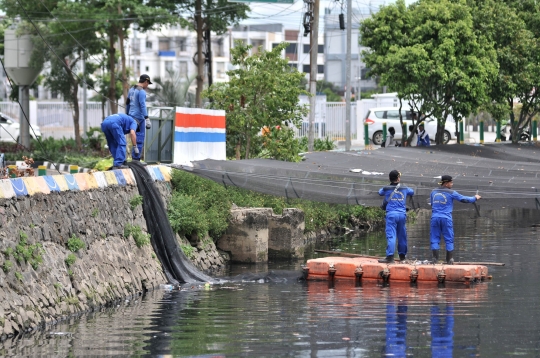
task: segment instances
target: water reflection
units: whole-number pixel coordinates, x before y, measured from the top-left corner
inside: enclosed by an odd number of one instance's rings
[[[454,344],[453,340],[454,332],[453,333],[454,325],[454,308],[451,303],[443,306],[435,305],[431,307],[430,312],[431,343],[431,347],[432,357],[437,358],[442,358],[453,357],[453,348]]]
[[[385,354],[392,356],[402,357],[406,355],[407,345],[406,346],[407,324],[407,306],[405,302],[400,302],[397,306],[394,302],[386,304],[386,337]]]

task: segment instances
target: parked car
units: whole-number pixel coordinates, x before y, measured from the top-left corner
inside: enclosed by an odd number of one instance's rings
[[[0,112],[0,141],[7,142],[20,142],[20,124],[12,118],[5,114]],[[36,137],[41,137],[41,133],[39,127],[34,124],[30,130],[30,134],[31,138],[36,139]]]
[[[370,137],[374,145],[381,145],[383,140],[383,122],[387,122],[387,129],[394,126],[395,132],[394,140],[402,141],[402,128],[399,119],[399,108],[395,107],[381,107],[379,108],[370,108],[364,121],[365,124],[368,124],[368,136]],[[425,128],[431,140],[434,141],[437,129],[437,121],[433,118],[428,118],[424,120]],[[444,134],[444,143],[447,144],[451,139],[455,137],[455,122],[446,120]],[[402,116],[404,121],[407,121],[408,125],[412,124],[411,119],[411,110],[402,110]]]

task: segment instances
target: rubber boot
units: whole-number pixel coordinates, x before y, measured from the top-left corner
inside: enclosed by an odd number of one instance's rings
[[[446,263],[449,265],[453,265],[454,263],[453,255],[453,251],[447,251],[446,254]]]
[[[406,259],[406,255],[404,254],[399,254],[399,258],[401,262],[404,262]]]
[[[432,250],[432,254],[433,258],[432,259],[432,263],[435,264],[438,262],[439,258],[439,250]]]
[[[378,262],[381,263],[388,263],[386,264],[394,263],[394,256],[387,256],[387,257],[383,259],[379,259]]]

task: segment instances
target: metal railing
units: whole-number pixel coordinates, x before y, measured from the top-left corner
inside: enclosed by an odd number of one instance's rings
[[[324,114],[315,120],[314,126],[315,138],[323,139],[327,137],[334,141],[344,141],[346,138],[346,102],[326,102],[326,106]],[[351,103],[351,139],[357,139],[357,122],[356,103]],[[301,126],[295,130],[297,137],[307,137],[308,135],[309,122],[305,119],[301,124]]]

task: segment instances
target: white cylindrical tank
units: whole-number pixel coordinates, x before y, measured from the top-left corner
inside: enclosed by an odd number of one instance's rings
[[[30,68],[30,60],[33,49],[33,46],[30,35],[26,35],[16,36],[16,29],[5,29],[4,56],[4,61],[5,69],[8,75],[17,85],[24,86],[28,86],[33,84],[42,69]]]

